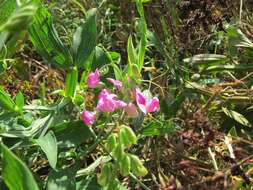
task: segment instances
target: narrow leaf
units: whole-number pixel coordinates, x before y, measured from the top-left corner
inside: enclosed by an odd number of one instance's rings
[[[247,119],[241,114],[235,111],[227,109],[228,108],[222,107],[223,112],[228,116],[241,124],[245,126],[251,127],[251,125]]]
[[[16,109],[15,111],[15,106],[16,106],[14,102],[11,98],[9,94],[6,93],[2,87],[0,87],[0,107],[9,111],[14,111],[15,113]]]
[[[76,67],[75,67],[69,72],[71,73],[68,73],[66,81],[66,90],[65,95],[68,97],[74,97],[75,95],[76,88],[78,80],[78,71]]]
[[[18,92],[18,94],[16,96],[15,102],[19,109],[22,110],[24,106],[25,102],[24,97],[22,93],[23,92]]]
[[[29,28],[29,36],[34,46],[40,55],[49,63],[64,68],[73,66],[72,56],[67,48],[63,43],[59,37],[57,32],[53,24],[53,19],[51,15],[46,8],[42,7],[37,10],[37,11],[32,24]]]

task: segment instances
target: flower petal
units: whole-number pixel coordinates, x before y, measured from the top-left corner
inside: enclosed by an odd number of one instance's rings
[[[92,72],[88,75],[87,80],[87,84],[89,88],[95,88],[99,85],[100,79],[100,74],[98,69],[97,68],[95,72]]]
[[[122,87],[123,86],[121,81],[113,79],[114,78],[107,78],[107,80],[111,83],[117,88],[120,90]]]
[[[87,111],[83,111],[85,112],[82,112],[81,117],[83,121],[86,125],[91,125],[95,122],[96,118],[96,112]]]
[[[159,106],[159,99],[157,97],[153,97],[155,98],[152,98],[152,100],[150,100],[146,106],[147,108],[147,112],[153,112],[157,110]]]

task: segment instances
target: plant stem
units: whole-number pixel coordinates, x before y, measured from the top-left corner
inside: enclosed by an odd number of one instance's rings
[[[212,162],[215,169],[217,172],[219,170],[217,164],[215,157],[215,155],[212,151],[210,147],[208,147],[208,151],[210,156],[211,156]]]
[[[129,174],[131,177],[132,178],[138,183],[139,183],[140,186],[145,190],[152,190],[149,188],[143,183],[133,174],[130,172],[130,174]]]

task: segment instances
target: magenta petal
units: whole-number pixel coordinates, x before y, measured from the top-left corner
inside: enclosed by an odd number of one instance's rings
[[[146,104],[146,100],[144,96],[141,92],[140,89],[137,88],[135,91],[135,96],[137,104],[145,105]]]
[[[127,106],[127,104],[123,101],[119,100],[117,101],[116,102],[117,108],[123,108]]]
[[[147,113],[146,104],[146,100],[144,96],[141,92],[140,89],[136,89],[135,92],[135,94],[136,102],[141,111],[145,114]]]
[[[159,99],[156,97],[155,96],[152,100],[151,99],[149,103],[148,101],[147,108],[147,112],[153,112],[157,110],[159,106]]]
[[[96,118],[96,112],[87,111],[83,111],[85,112],[82,112],[81,117],[83,121],[86,125],[91,125],[95,122]]]
[[[100,77],[100,73],[98,69],[96,69],[95,71],[95,75],[98,79]]]
[[[98,100],[99,99],[103,98],[109,95],[109,91],[108,93],[107,89],[102,89],[99,94],[98,96]]]
[[[99,93],[98,100],[97,108],[99,111],[106,112],[111,112],[115,111],[116,108],[117,110],[117,99],[116,101],[117,95],[115,94],[111,94],[105,89],[104,89]]]
[[[107,80],[111,83],[117,88],[120,90],[122,87],[123,86],[121,81],[113,79],[114,78],[107,78]]]
[[[92,72],[88,75],[87,80],[87,84],[89,88],[95,88],[99,85],[100,79],[100,74],[98,69],[97,68],[95,72]]]

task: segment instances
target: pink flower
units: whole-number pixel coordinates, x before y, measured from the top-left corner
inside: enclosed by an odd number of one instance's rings
[[[127,105],[124,101],[120,100],[117,100],[116,102],[117,108],[123,108],[127,106]]]
[[[128,117],[132,118],[136,118],[138,115],[138,111],[136,106],[134,105],[136,104],[134,104],[130,102],[131,103],[128,103],[126,107],[124,109],[128,116]]]
[[[98,101],[97,108],[99,111],[106,112],[114,112],[116,109],[125,107],[126,105],[126,103],[120,100],[116,100],[117,96],[118,95],[110,93],[105,89],[104,89],[99,93],[98,97]]]
[[[157,110],[159,106],[159,99],[156,97],[155,97],[151,99],[147,99],[144,95],[145,94],[141,93],[140,89],[136,88],[135,91],[135,97],[137,104],[141,111],[145,114],[151,112],[153,112]]]
[[[95,72],[92,72],[88,75],[87,79],[87,83],[89,88],[95,88],[99,85],[100,79],[100,73],[98,69],[96,69]]]
[[[96,118],[96,112],[87,111],[83,111],[85,112],[82,112],[81,117],[83,121],[86,125],[91,125],[95,122]]]
[[[107,78],[107,80],[111,83],[119,90],[122,88],[122,82],[118,80],[116,80],[112,78]]]

